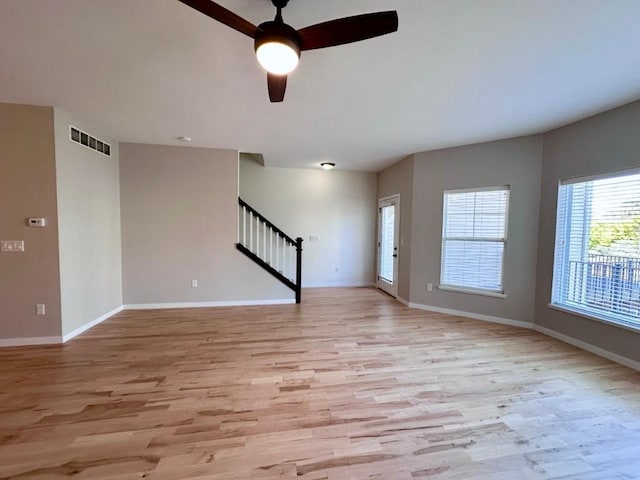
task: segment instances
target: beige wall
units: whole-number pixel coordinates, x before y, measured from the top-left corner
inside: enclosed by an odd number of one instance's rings
[[[410,299],[411,248],[413,201],[414,156],[411,156],[395,164],[379,173],[377,180],[377,195],[378,199],[400,194],[400,221],[398,269],[398,296],[406,302]]]
[[[535,324],[636,361],[640,361],[640,334],[567,313],[551,309],[546,306],[551,301],[551,291],[558,183],[561,179],[625,169],[640,166],[640,101],[619,108],[547,133],[544,137],[544,156],[542,178],[542,192],[535,315]]]
[[[343,171],[337,170],[273,168],[263,167],[253,160],[242,157],[240,164],[240,190],[242,198],[290,236],[303,238],[303,260],[302,279],[303,287],[336,286],[368,286],[374,283],[374,243],[376,232],[376,175],[372,173]],[[318,237],[318,241],[310,241],[311,236]]]
[[[25,253],[0,253],[0,343],[16,343],[8,339],[17,339],[29,343],[29,338],[42,342],[58,340],[61,334],[60,291],[58,263],[58,226],[56,206],[56,181],[54,141],[54,117],[52,108],[4,104],[0,104],[0,240],[25,240]],[[28,227],[26,221],[28,217],[45,217],[48,223],[45,228]],[[35,316],[35,306],[38,302],[46,305],[46,316]]]
[[[122,305],[122,275],[118,143],[95,126],[73,117],[63,110],[55,108],[55,144],[56,154],[59,251],[62,310],[62,331],[65,335],[82,328]],[[110,158],[69,140],[69,125],[73,125],[110,144],[112,148]]]
[[[237,151],[121,143],[120,148],[120,176],[122,229],[123,283],[125,305],[247,301],[292,300],[295,294],[236,250],[237,234],[238,158]],[[200,285],[193,289],[190,282],[195,279]]]
[[[535,284],[542,148],[542,136],[538,135],[416,154],[413,158],[411,225],[401,228],[411,233],[410,253],[403,263],[410,265],[409,297],[400,296],[414,304],[499,318],[532,324]],[[439,290],[443,197],[445,189],[510,185],[509,226],[504,268],[505,299],[466,293]],[[379,173],[384,195],[394,189],[408,190],[406,183],[409,166],[402,163]],[[433,291],[427,291],[427,283],[433,284]],[[408,274],[406,270],[399,274],[400,278]]]

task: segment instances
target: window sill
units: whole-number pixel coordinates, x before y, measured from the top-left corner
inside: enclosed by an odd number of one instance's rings
[[[636,333],[640,333],[640,327],[638,327],[608,319],[596,316],[590,313],[577,309],[573,309],[569,307],[550,303],[546,305],[552,309],[584,318],[601,323],[605,324]]]
[[[471,294],[483,296],[487,296],[497,298],[507,298],[506,294],[497,292],[470,289],[462,287],[458,287],[446,285],[439,285],[437,288],[440,290]]]

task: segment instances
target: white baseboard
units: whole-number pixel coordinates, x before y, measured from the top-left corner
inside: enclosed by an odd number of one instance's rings
[[[408,305],[411,308],[457,316],[507,325],[523,328],[531,329],[533,325],[532,323],[499,317],[480,314],[432,306],[409,302]]]
[[[262,300],[251,300],[229,301],[207,302],[190,302],[168,303],[131,304],[124,305],[122,309],[129,310],[165,309],[198,308],[223,307],[244,306],[257,306],[276,305],[295,304],[295,299],[266,299]]]
[[[40,337],[18,338],[0,339],[0,347],[24,346],[35,345],[39,345],[62,344],[62,337],[58,336],[54,336],[52,337]]]
[[[123,306],[120,306],[69,333],[62,336],[48,337],[15,338],[13,339],[0,339],[0,347],[16,346],[39,345],[60,344],[65,343],[75,337],[123,310]]]
[[[554,338],[607,359],[638,371],[640,371],[640,362],[622,356],[601,348],[555,331],[538,325],[533,325],[532,329],[543,334]]]
[[[412,308],[446,314],[460,316],[468,318],[486,321],[534,330],[545,335],[552,337],[581,349],[628,367],[640,372],[640,362],[628,358],[574,338],[557,332],[548,328],[526,322],[491,316],[425,305],[408,302],[404,299],[398,297],[398,301]]]
[[[302,287],[303,289],[308,288],[336,288],[343,287],[341,288],[358,287],[356,288],[365,287],[372,287],[376,285],[372,282],[323,282],[321,283],[317,283],[303,284]]]
[[[295,299],[269,299],[265,300],[254,300],[234,301],[216,302],[170,303],[148,304],[125,305],[118,307],[69,333],[62,336],[44,337],[32,337],[0,339],[0,347],[60,344],[65,343],[123,310],[165,309],[176,308],[222,307],[227,306],[254,306],[295,304]]]
[[[410,306],[410,302],[407,300],[403,298],[398,296],[399,297],[395,297],[397,298],[395,299],[401,303],[406,306]]]
[[[70,340],[102,322],[123,310],[123,306],[120,306],[105,314],[82,326],[67,334],[63,335],[62,339],[62,343],[65,343]]]

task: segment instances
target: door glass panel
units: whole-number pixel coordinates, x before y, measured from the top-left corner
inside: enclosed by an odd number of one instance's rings
[[[383,206],[381,212],[380,247],[379,272],[379,276],[386,281],[393,284],[394,280],[394,245],[395,211],[395,205]]]

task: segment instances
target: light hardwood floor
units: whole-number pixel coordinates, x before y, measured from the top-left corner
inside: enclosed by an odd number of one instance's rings
[[[528,330],[409,309],[374,289],[320,289],[304,291],[303,305],[123,312],[63,346],[0,349],[0,478],[25,479],[87,478],[103,480],[160,479],[391,479],[491,479],[518,480],[568,478],[586,480],[640,479],[640,373]]]

